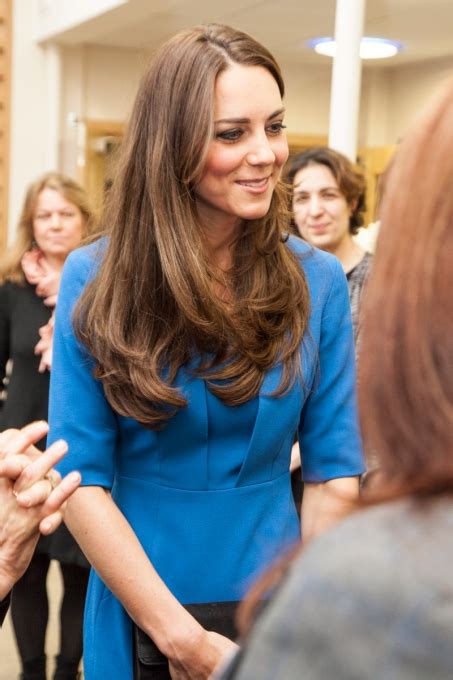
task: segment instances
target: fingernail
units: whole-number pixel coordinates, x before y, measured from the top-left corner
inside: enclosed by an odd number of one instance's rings
[[[42,430],[48,430],[48,424],[47,422],[42,420],[43,421],[36,421],[34,424],[35,428],[36,428],[41,431]]]
[[[31,503],[31,500],[29,496],[27,495],[19,494],[16,496],[21,505],[25,507],[30,507]]]
[[[72,471],[72,472],[68,474],[68,479],[72,482],[80,482],[81,480],[81,476],[80,472],[76,471]]]
[[[42,526],[42,530],[47,531],[49,531],[52,527],[51,523],[47,521],[46,521],[40,526]]]
[[[54,442],[53,447],[57,452],[63,452],[67,451],[68,447],[67,443],[65,440],[61,439]]]

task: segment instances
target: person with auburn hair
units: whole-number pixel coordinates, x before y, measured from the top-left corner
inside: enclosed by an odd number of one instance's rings
[[[365,489],[363,499],[354,515],[311,543],[290,565],[275,597],[251,631],[241,657],[216,677],[223,680],[298,680],[303,675],[314,680],[364,678],[393,678],[399,680],[449,680],[453,675],[453,586],[451,577],[453,512],[453,198],[453,80],[449,81],[404,139],[389,171],[381,211],[381,228],[364,302],[363,351],[359,354],[361,423],[365,444],[376,450],[380,471]],[[251,593],[241,613],[243,631],[247,630],[265,590],[281,576],[283,564]]]
[[[19,221],[15,242],[0,263],[0,377],[3,382],[6,375],[5,395],[0,411],[0,430],[19,428],[32,421],[47,420],[50,369],[52,360],[53,312],[57,298],[62,268],[68,253],[80,244],[81,240],[94,226],[94,216],[83,189],[74,180],[52,171],[44,175],[31,184],[27,190]],[[54,535],[41,538],[29,567],[14,589],[12,600],[12,619],[22,665],[21,680],[46,680],[45,638],[48,619],[48,604],[46,581],[51,558],[59,561],[64,583],[64,592],[60,614],[61,634],[60,649],[54,680],[72,680],[76,679],[82,652],[82,626],[85,592],[89,574],[88,563],[67,529],[62,525]],[[12,368],[7,376],[7,366],[11,360]],[[44,438],[37,447],[45,449]]]
[[[365,209],[365,179],[346,156],[328,147],[315,147],[295,156],[291,160],[287,175],[288,182],[292,185],[292,202],[293,220],[296,233],[312,245],[332,253],[339,258],[347,278],[355,337],[358,335],[360,302],[364,286],[371,267],[372,256],[361,248],[352,238],[358,231],[363,222],[363,213]]]
[[[89,587],[85,623],[84,668],[86,680],[146,678],[207,679],[220,659],[234,647],[233,612],[249,583],[283,550],[300,539],[300,527],[292,498],[288,468],[293,435],[298,428],[304,447],[305,494],[301,528],[307,541],[343,514],[349,497],[356,497],[363,460],[356,416],[353,336],[345,277],[337,260],[288,235],[286,196],[279,178],[289,152],[284,130],[283,79],[273,56],[250,36],[228,27],[214,24],[186,30],[165,43],[155,54],[141,81],[128,129],[106,219],[110,237],[72,254],[66,262],[57,312],[50,408],[52,438],[65,436],[70,448],[68,465],[81,470],[84,483],[68,504],[66,521],[94,567]]]

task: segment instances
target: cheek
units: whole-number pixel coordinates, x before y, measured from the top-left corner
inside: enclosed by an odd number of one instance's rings
[[[286,139],[279,142],[274,148],[275,160],[276,165],[280,168],[282,168],[288,159],[289,155],[289,150],[288,145]]]
[[[69,227],[68,232],[69,237],[74,241],[77,242],[81,240],[83,235],[84,229],[84,225],[81,219],[75,222]]]
[[[39,246],[40,241],[44,240],[45,234],[45,229],[40,227],[38,224],[34,223],[33,226],[33,238]]]
[[[293,203],[292,208],[295,219],[300,220],[298,221],[303,221],[306,219],[307,213],[307,209],[306,205],[302,205],[298,204],[294,205]]]
[[[233,147],[227,147],[220,150],[217,150],[208,155],[208,156],[202,181],[210,179],[221,180],[235,170],[241,162],[240,155]]]
[[[297,207],[297,206],[293,208],[294,220],[295,223],[301,233],[304,231],[306,225],[307,213],[307,209],[301,206]]]
[[[342,202],[336,204],[333,208],[333,213],[335,216],[337,223],[343,228],[349,226],[349,209],[346,203]]]

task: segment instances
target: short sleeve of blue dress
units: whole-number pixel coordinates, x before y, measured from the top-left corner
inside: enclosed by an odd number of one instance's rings
[[[49,402],[49,418],[51,429],[48,440],[50,444],[58,438],[65,438],[71,446],[71,455],[61,463],[61,471],[65,474],[71,469],[76,468],[83,472],[83,484],[101,486],[110,489],[113,484],[115,444],[118,432],[116,416],[106,401],[101,383],[93,378],[94,362],[80,342],[75,339],[72,320],[75,305],[88,281],[95,274],[97,257],[103,251],[101,246],[87,256],[85,248],[72,253],[65,265],[58,301],[55,322],[53,356]]]
[[[355,359],[349,297],[345,276],[339,261],[335,258],[314,250],[302,256],[310,286],[312,308],[310,337],[306,339],[304,356],[313,351],[315,345],[318,356],[317,362],[307,361],[309,368],[307,374],[312,370],[310,389],[302,410],[299,428],[299,439],[301,452],[303,480],[314,483],[358,474],[364,471],[361,455],[361,445],[357,413]],[[312,268],[316,266],[316,275],[312,276]],[[319,304],[320,298],[324,298],[323,305]]]
[[[93,376],[93,360],[74,335],[72,320],[74,306],[88,280],[96,273],[105,243],[94,244],[70,254],[64,269],[57,306],[50,397],[50,442],[62,437],[68,441],[70,451],[60,465],[62,474],[76,468],[82,472],[82,484],[106,487],[135,532],[151,562],[175,596],[184,604],[241,599],[252,583],[285,550],[300,539],[300,526],[292,497],[289,470],[292,443],[299,428],[305,480],[311,482],[361,474],[364,468],[356,413],[353,339],[346,280],[337,259],[291,237],[287,245],[298,257],[306,275],[311,301],[308,329],[301,347],[304,379],[279,398],[273,395],[282,374],[278,364],[267,373],[259,393],[250,402],[234,407],[221,403],[189,365],[179,371],[175,384],[187,398],[187,407],[180,410],[162,430],[147,430],[132,419],[116,415],[107,402],[102,386]],[[110,593],[97,574],[92,574],[87,598],[84,649],[84,667],[87,680],[109,677],[120,680],[132,680],[131,622],[120,602]]]

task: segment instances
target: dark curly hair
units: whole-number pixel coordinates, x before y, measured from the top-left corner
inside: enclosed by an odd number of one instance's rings
[[[365,179],[362,173],[358,171],[346,156],[328,147],[315,147],[307,150],[291,158],[286,176],[287,182],[292,186],[296,175],[300,170],[311,164],[319,164],[324,165],[330,170],[347,202],[348,206],[353,206],[349,222],[349,232],[354,235],[364,223],[363,214],[366,208],[365,201]]]

